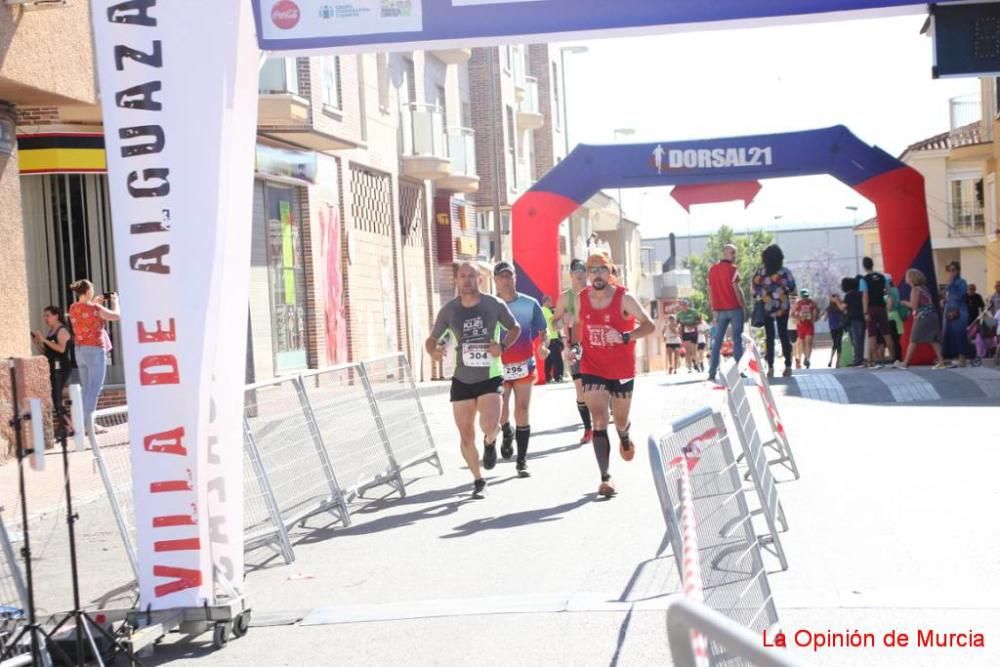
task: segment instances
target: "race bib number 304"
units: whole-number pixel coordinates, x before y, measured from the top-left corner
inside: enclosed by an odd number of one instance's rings
[[[462,361],[464,366],[471,367],[489,367],[492,362],[492,357],[489,352],[489,343],[465,343],[462,347]]]

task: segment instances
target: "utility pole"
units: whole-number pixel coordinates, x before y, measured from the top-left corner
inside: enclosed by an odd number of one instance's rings
[[[501,215],[501,156],[504,133],[504,115],[500,107],[497,91],[500,85],[498,66],[498,61],[500,57],[500,47],[496,47],[491,57],[490,72],[490,101],[494,123],[496,130],[492,144],[492,153],[494,169],[494,187],[495,191],[493,216],[494,226],[494,263],[502,260],[503,234]]]
[[[619,210],[618,231],[620,251],[619,263],[622,269],[621,283],[627,287],[628,272],[626,252],[627,246],[625,235],[625,229],[623,213],[622,188],[618,187],[618,206]],[[636,131],[632,128],[619,128],[614,130],[614,134],[615,142],[621,136],[633,136]]]

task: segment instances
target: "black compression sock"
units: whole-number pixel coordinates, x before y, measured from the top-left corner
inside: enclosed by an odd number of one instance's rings
[[[513,434],[510,423],[506,422],[501,425],[503,435],[508,438],[513,436]]]
[[[517,461],[524,461],[527,453],[531,430],[530,426],[518,426],[516,429],[515,435],[517,447]]]
[[[607,430],[595,430],[593,433],[593,442],[595,454],[598,463],[602,478],[605,482],[609,478],[608,473],[610,458],[610,443]]]
[[[585,402],[577,402],[577,407],[583,423],[585,430],[592,430],[592,425],[590,412]]]

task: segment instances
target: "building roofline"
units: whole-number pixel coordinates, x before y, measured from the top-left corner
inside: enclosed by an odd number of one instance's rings
[[[823,231],[847,229],[854,229],[854,224],[849,222],[838,225],[830,225],[781,228],[764,228],[763,231],[770,232],[794,232]],[[695,234],[687,235],[675,234],[675,239],[686,238],[697,238],[708,237],[712,235],[710,232],[703,234]],[[669,236],[665,236],[647,237],[643,236],[641,240],[646,241],[669,240]],[[740,231],[733,229],[737,236],[741,235]],[[755,228],[751,231],[762,231],[758,228]]]

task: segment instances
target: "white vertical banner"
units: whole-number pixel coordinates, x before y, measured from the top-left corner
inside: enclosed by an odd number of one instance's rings
[[[216,595],[242,589],[244,564],[243,513],[243,440],[242,427],[246,358],[255,150],[260,56],[254,32],[252,6],[246,2],[238,2],[238,8],[231,9],[236,23],[236,66],[223,91],[223,135],[219,198],[222,239],[218,243],[215,265],[222,275],[216,275],[216,283],[222,288],[214,290],[209,312],[217,315],[218,323],[215,332],[213,375],[210,385],[209,431],[205,459],[210,551],[216,577]]]
[[[91,7],[105,131],[117,270],[122,308],[122,335],[134,482],[136,535],[141,607],[155,609],[196,606],[216,601],[214,565],[235,585],[242,581],[242,436],[239,412],[243,397],[248,270],[257,58],[244,0],[92,0]]]

